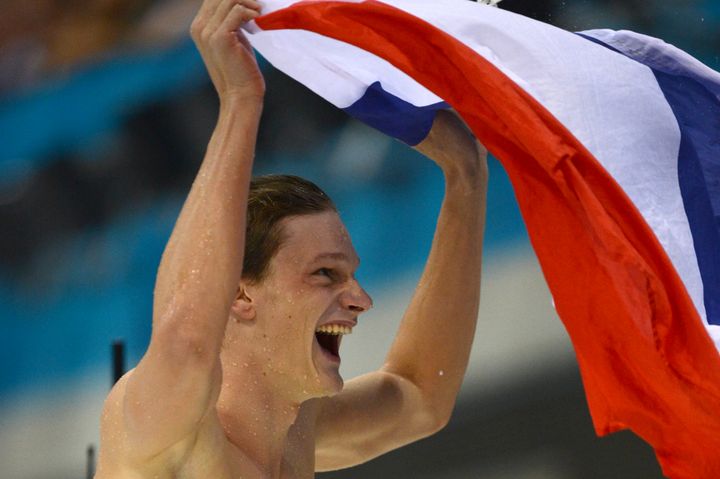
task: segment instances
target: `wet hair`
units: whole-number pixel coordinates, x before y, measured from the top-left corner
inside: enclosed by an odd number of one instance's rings
[[[319,213],[338,210],[328,195],[314,183],[299,177],[290,175],[266,175],[252,178],[250,185],[247,214],[246,237],[242,276],[243,280],[257,284],[265,278],[271,260],[280,247],[284,239],[284,233],[280,221],[287,217]]]

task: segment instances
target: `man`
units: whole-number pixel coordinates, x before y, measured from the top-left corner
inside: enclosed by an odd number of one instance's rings
[[[166,248],[157,274],[151,342],[141,362],[118,382],[107,399],[102,419],[98,478],[132,477],[239,478],[309,478],[317,471],[336,469],[358,464],[436,432],[448,422],[468,360],[478,309],[487,176],[486,154],[458,118],[448,112],[439,114],[429,135],[417,148],[435,161],[446,175],[446,192],[427,266],[382,369],[344,383],[339,374],[339,336],[349,332],[373,302],[353,276],[360,260],[331,201],[315,185],[294,177],[268,177],[249,182],[265,84],[246,39],[236,30],[260,12],[256,0],[205,0],[190,29],[220,98],[220,114],[204,160]]]

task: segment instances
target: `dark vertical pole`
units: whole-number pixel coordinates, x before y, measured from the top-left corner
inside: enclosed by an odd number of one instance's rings
[[[89,445],[87,449],[87,460],[86,479],[92,479],[94,475],[95,471],[95,450],[93,445]]]
[[[113,385],[122,377],[125,372],[125,352],[124,341],[120,340],[115,340],[112,345],[113,371]]]

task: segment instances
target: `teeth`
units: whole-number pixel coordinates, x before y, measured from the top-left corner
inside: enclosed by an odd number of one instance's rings
[[[321,333],[335,335],[343,335],[352,333],[352,328],[341,325],[334,324],[330,325],[324,325],[317,328],[316,331]]]

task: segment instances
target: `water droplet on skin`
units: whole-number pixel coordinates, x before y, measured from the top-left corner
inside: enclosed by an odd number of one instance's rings
[[[242,365],[247,368],[248,366],[249,368],[249,363],[246,362]]]
[[[444,375],[444,371],[443,370],[439,370],[439,373],[438,371],[439,376],[443,376]]]
[[[237,367],[238,363],[237,362],[233,362],[232,365],[232,366]]]

